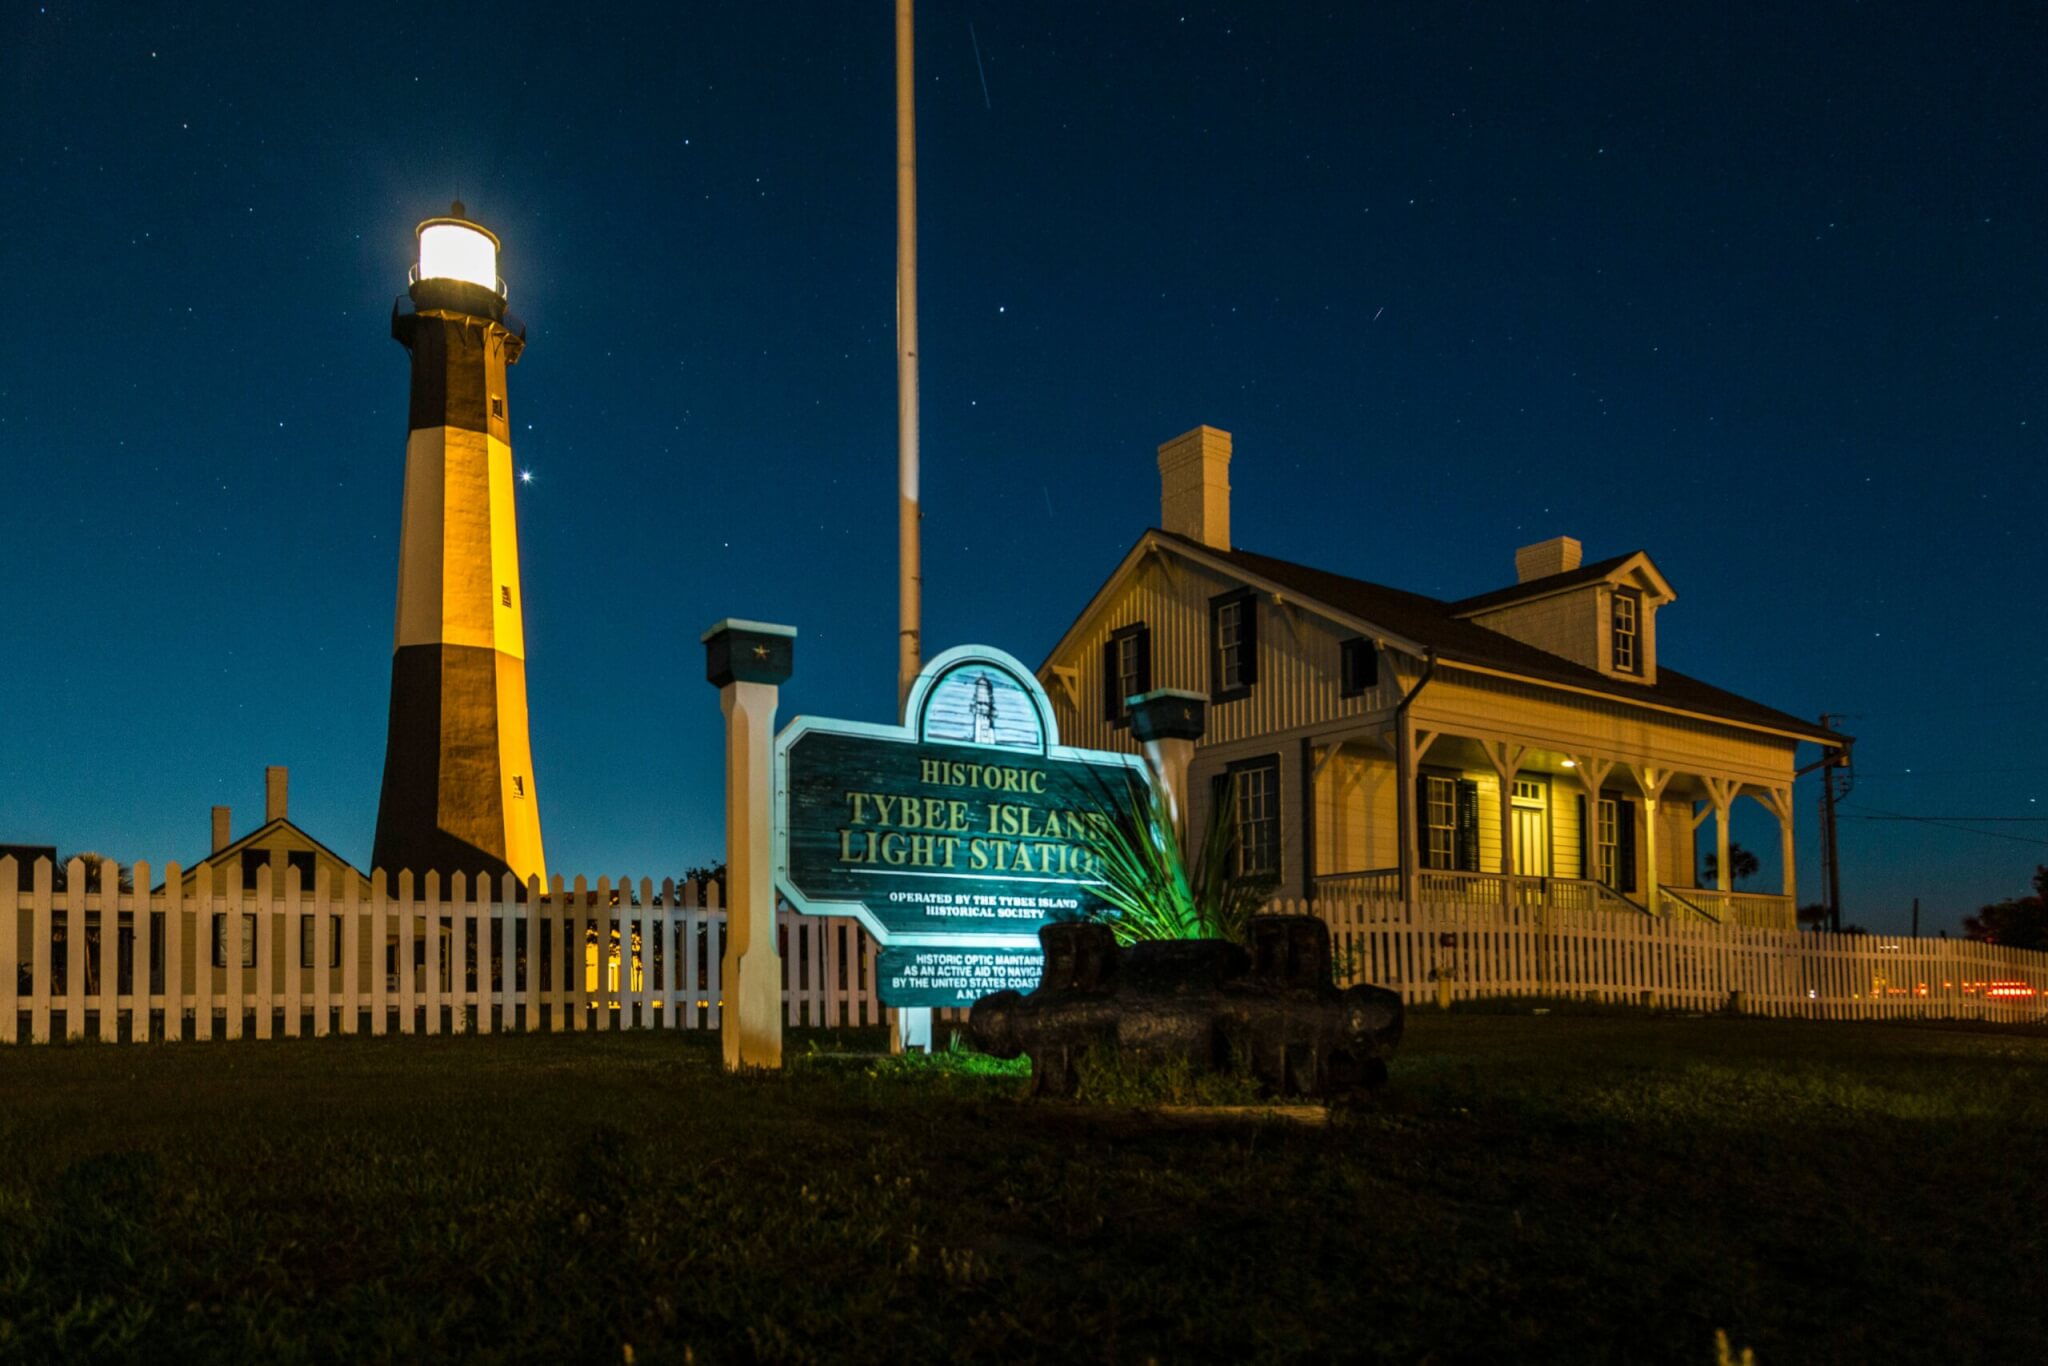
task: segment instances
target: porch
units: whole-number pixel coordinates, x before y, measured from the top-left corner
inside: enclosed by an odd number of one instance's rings
[[[1310,740],[1304,747],[1310,808],[1304,845],[1306,895],[1324,899],[1581,911],[1763,928],[1796,928],[1790,763],[1781,774],[1641,759],[1560,740],[1433,727],[1410,719],[1405,728],[1391,719],[1376,727]],[[1730,835],[1736,806],[1746,796],[1768,812],[1777,824],[1779,889],[1771,892],[1736,888],[1739,854]]]

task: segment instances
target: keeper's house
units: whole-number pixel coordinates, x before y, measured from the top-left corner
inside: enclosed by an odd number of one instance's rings
[[[1582,564],[1579,542],[1562,536],[1517,551],[1515,584],[1452,603],[1233,548],[1229,534],[1229,434],[1204,425],[1159,447],[1163,527],[1142,535],[1040,668],[1069,744],[1132,750],[1127,700],[1159,688],[1192,691],[1207,699],[1206,729],[1188,773],[1193,845],[1225,780],[1235,785],[1242,865],[1278,878],[1280,895],[1582,908],[1684,915],[1790,928],[1794,925],[1793,781],[1801,763],[1844,746],[1844,736],[1662,666],[1658,615],[1676,593],[1642,550]],[[1779,893],[1736,892],[1727,878],[1730,807],[1751,797],[1777,818],[1784,878]],[[1718,887],[1695,887],[1694,855],[1701,825],[1714,820]]]

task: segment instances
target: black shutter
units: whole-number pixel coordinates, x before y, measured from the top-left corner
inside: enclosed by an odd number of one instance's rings
[[[1457,867],[1460,871],[1479,872],[1478,788],[1475,781],[1460,778],[1456,784],[1456,808],[1457,830],[1456,849]]]
[[[1589,805],[1585,796],[1581,793],[1576,798],[1580,837],[1580,860],[1579,877],[1588,881],[1592,878],[1596,867],[1597,813],[1594,814],[1593,823],[1589,825]]]
[[[1137,640],[1137,693],[1142,694],[1152,691],[1152,680],[1149,626],[1141,624],[1134,629]]]
[[[1227,813],[1234,822],[1235,810],[1225,811],[1230,798],[1230,785],[1233,781],[1233,775],[1227,770],[1213,777],[1211,785],[1212,797],[1209,818],[1211,829],[1215,822],[1224,819]],[[1233,837],[1228,846],[1231,851],[1227,872],[1233,877],[1239,875],[1242,865],[1242,853]]]
[[[1259,604],[1259,596],[1248,591],[1244,596],[1241,618],[1240,652],[1241,656],[1240,679],[1243,687],[1249,688],[1257,683]]]
[[[1617,891],[1632,893],[1636,887],[1636,848],[1637,840],[1635,823],[1636,803],[1621,799],[1617,803]]]
[[[1117,638],[1113,635],[1103,644],[1101,659],[1103,678],[1103,713],[1105,722],[1114,722],[1122,716],[1122,699],[1118,696]]]
[[[1342,652],[1343,693],[1347,696],[1360,695],[1378,686],[1378,653],[1370,639],[1356,638],[1344,642]]]
[[[1429,779],[1427,774],[1418,774],[1414,822],[1414,835],[1417,852],[1417,867],[1428,868],[1434,866],[1430,863],[1429,822]]]

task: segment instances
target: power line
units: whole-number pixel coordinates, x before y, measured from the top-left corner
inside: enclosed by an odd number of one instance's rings
[[[1974,826],[1955,823],[1955,818],[1919,816],[1872,810],[1869,815],[1854,811],[1841,813],[1859,820],[1901,820],[1924,824],[1936,828],[1949,829],[1991,838],[2037,846],[2048,847],[2048,840],[1979,829]]]
[[[1910,769],[1859,773],[1860,778],[1883,778],[1937,776],[1972,776],[1988,774],[2015,774],[2048,775],[2048,769],[2031,765],[1952,769]]]
[[[1942,821],[1984,823],[2048,823],[2048,816],[2026,817],[2003,817],[1888,815],[1873,814],[1859,817],[1867,820]]]

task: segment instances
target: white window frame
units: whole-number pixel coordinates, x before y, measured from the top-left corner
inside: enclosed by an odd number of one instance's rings
[[[1246,603],[1242,598],[1217,604],[1216,612],[1217,687],[1219,691],[1232,691],[1244,686],[1241,652],[1243,638],[1242,615]]]
[[[1129,698],[1137,693],[1139,685],[1141,656],[1140,651],[1144,638],[1141,632],[1134,630],[1116,639],[1117,711],[1120,716],[1126,712]]]
[[[1596,880],[1609,887],[1621,891],[1627,890],[1618,887],[1620,802],[1616,799],[1600,798],[1595,803],[1593,870]]]
[[[1423,859],[1425,868],[1433,870],[1455,870],[1457,863],[1457,778],[1425,773],[1426,801],[1422,815],[1424,832]]]
[[[1635,673],[1641,672],[1640,653],[1641,634],[1640,603],[1631,595],[1617,592],[1613,599],[1612,627],[1613,639],[1613,666],[1617,671]]]
[[[1279,789],[1279,770],[1277,762],[1260,762],[1231,772],[1232,813],[1236,829],[1236,869],[1240,876],[1278,876],[1280,872]]]

